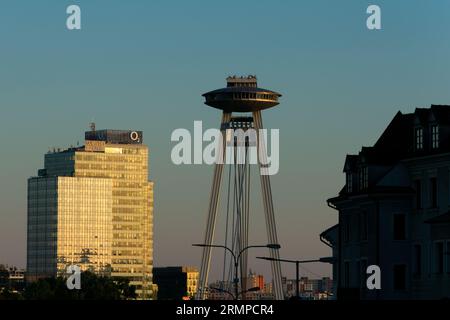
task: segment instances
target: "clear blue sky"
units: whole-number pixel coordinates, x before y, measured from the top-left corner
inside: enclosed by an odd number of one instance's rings
[[[99,128],[138,129],[145,131],[145,141],[151,148],[151,177],[155,182],[155,265],[199,265],[200,251],[189,244],[202,241],[212,173],[210,166],[173,166],[170,161],[170,134],[174,128],[192,128],[194,120],[203,120],[205,127],[217,127],[220,116],[218,112],[203,105],[201,96],[204,92],[224,86],[226,76],[232,74],[257,74],[261,86],[281,92],[283,96],[280,107],[264,113],[265,126],[280,129],[281,141],[280,173],[272,179],[272,183],[282,255],[287,258],[313,258],[330,254],[329,249],[319,242],[319,233],[336,222],[336,213],[326,206],[325,200],[338,192],[344,181],[342,170],[345,154],[357,152],[361,146],[373,144],[397,111],[410,112],[416,107],[450,103],[450,1],[328,1],[322,0],[300,1],[123,1],[1,0],[0,5],[0,138],[1,156],[0,179],[0,262],[25,266],[26,232],[26,182],[43,164],[43,154],[52,146],[64,147],[82,140],[89,123],[94,120]],[[254,223],[251,236],[251,243],[265,243],[263,214],[256,198],[252,215]],[[382,31],[370,31],[365,27],[366,9],[369,4],[379,4],[382,10]],[[79,4],[82,10],[82,31],[67,31],[65,8],[71,4]],[[267,263],[251,260],[251,268],[268,275]],[[309,266],[317,275],[329,274],[330,268],[322,265]],[[293,276],[293,270],[285,266],[287,276]]]

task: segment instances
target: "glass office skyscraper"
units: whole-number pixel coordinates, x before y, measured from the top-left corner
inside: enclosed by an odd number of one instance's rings
[[[39,278],[63,275],[69,265],[78,265],[83,270],[88,270],[103,275],[128,278],[131,284],[136,286],[139,297],[144,299],[152,297],[153,233],[153,183],[148,180],[148,147],[143,144],[141,131],[102,130],[98,131],[94,128],[85,134],[85,146],[60,150],[55,150],[45,155],[44,169],[39,170],[38,175],[28,180],[27,278],[32,281]]]

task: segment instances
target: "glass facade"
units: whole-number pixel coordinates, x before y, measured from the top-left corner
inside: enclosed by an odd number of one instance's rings
[[[93,178],[58,177],[57,229],[58,233],[57,240],[57,269],[58,275],[64,275],[68,265],[79,265],[83,271],[87,270],[104,275],[111,275],[112,215],[112,183],[111,179]]]
[[[86,270],[115,277],[125,277],[130,280],[130,284],[135,285],[140,298],[149,299],[152,295],[153,235],[153,183],[148,180],[148,148],[134,139],[138,133],[134,131],[130,133],[133,143],[116,144],[109,141],[117,141],[113,135],[105,136],[105,141],[100,141],[95,134],[97,140],[86,140],[85,146],[47,154],[45,158],[45,169],[40,171],[40,177],[29,179],[28,208],[28,270],[30,279],[63,273],[68,265],[75,264]],[[121,135],[126,137],[128,131],[113,131]]]
[[[199,277],[199,272],[194,268],[190,268],[189,270],[188,268],[186,272],[187,276],[187,296],[191,297],[195,297],[196,292],[197,293]]]
[[[42,277],[49,277],[56,274],[56,254],[57,224],[57,177],[51,177],[49,178],[31,178],[28,182],[28,212],[27,235],[27,278],[31,280]]]

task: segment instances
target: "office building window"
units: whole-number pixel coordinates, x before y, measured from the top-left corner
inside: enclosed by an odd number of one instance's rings
[[[406,238],[406,218],[405,214],[394,214],[393,219],[393,236],[394,240],[405,240]]]
[[[346,177],[346,181],[347,191],[348,193],[352,193],[352,189],[353,185],[352,187],[353,182],[352,179],[353,181],[352,173],[347,173]]]
[[[414,246],[414,275],[416,276],[420,276],[422,273],[422,250],[421,245],[417,244],[415,245]]]
[[[421,209],[422,207],[422,194],[421,181],[419,180],[415,180],[414,182],[414,186],[416,194],[415,195],[416,205],[416,209]]]
[[[360,240],[363,241],[367,240],[368,238],[368,215],[365,211],[361,213],[359,217],[360,217],[360,228],[359,226],[360,234]]]
[[[438,125],[432,125],[431,129],[432,143],[432,148],[434,149],[439,148],[439,129]]]
[[[438,192],[437,179],[438,178],[434,177],[430,179],[430,197],[431,207],[433,208],[437,208],[438,202]]]
[[[393,272],[393,286],[395,291],[401,291],[406,290],[406,265],[402,264],[400,265],[394,265]]]
[[[435,272],[438,274],[442,274],[444,271],[444,244],[443,242],[439,242],[435,244]]]
[[[415,131],[415,142],[416,150],[422,150],[423,148],[423,129],[421,128],[416,128]]]

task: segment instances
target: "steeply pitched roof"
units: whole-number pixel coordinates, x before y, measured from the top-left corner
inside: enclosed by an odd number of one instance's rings
[[[421,108],[416,108],[414,114],[420,123],[420,124],[425,125],[428,121],[430,110],[431,109]]]
[[[344,172],[351,172],[356,173],[360,166],[371,165],[378,166],[378,170],[370,176],[369,187],[361,191],[353,187],[351,195],[364,194],[397,193],[409,193],[411,192],[405,184],[377,186],[377,185],[389,171],[392,168],[403,160],[419,157],[445,153],[450,153],[450,105],[432,105],[428,108],[416,108],[414,113],[404,114],[399,111],[388,125],[375,144],[371,147],[362,147],[358,155],[347,155],[344,167]],[[419,149],[416,148],[415,141],[415,129],[420,126],[423,130],[422,135],[423,147]],[[438,138],[439,136],[438,147],[432,144],[431,133],[431,125],[439,124]],[[339,192],[339,197],[331,199],[327,202],[331,202],[346,198],[347,194],[346,187]]]
[[[446,105],[432,105],[431,107],[431,111],[436,119],[437,123],[441,125],[450,125],[450,106]]]
[[[377,158],[383,159],[385,163],[390,162],[395,162],[413,150],[413,141],[412,136],[413,134],[414,114],[403,114],[398,112],[377,141],[374,146],[374,153],[377,154]]]
[[[346,158],[344,166],[344,172],[347,170],[354,170],[356,167],[357,162],[358,158],[358,155],[347,155]]]
[[[407,114],[403,114],[399,111],[386,128],[373,147],[362,147],[359,156],[365,159],[366,163],[387,164],[394,163],[400,160],[415,156],[424,155],[428,153],[450,152],[450,136],[442,134],[440,136],[439,148],[431,150],[427,146],[421,151],[414,150],[414,130],[416,126],[416,119],[424,128],[430,125],[430,119],[434,118],[437,124],[444,126],[450,126],[450,105],[431,105],[430,108],[416,108],[414,113]]]

